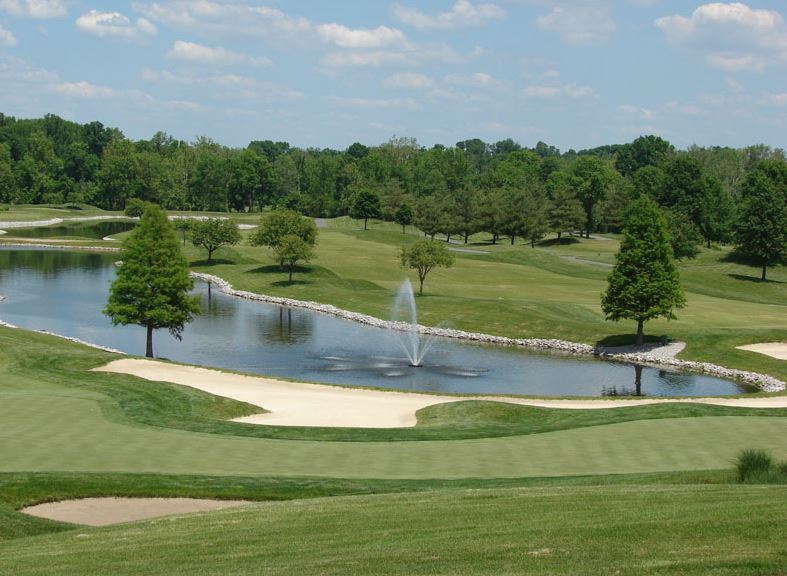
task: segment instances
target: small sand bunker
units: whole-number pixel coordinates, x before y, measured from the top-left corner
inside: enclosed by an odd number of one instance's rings
[[[771,343],[764,343],[741,346],[737,347],[738,349],[760,353],[780,360],[787,360],[787,343],[781,342],[775,342]]]
[[[102,526],[173,515],[217,510],[238,507],[252,503],[248,501],[218,500],[182,498],[132,498],[106,497],[104,498],[89,498],[48,503],[24,508],[20,512],[34,516],[64,522],[92,526]]]

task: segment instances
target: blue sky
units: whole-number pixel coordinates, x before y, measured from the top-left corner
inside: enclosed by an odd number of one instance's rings
[[[354,141],[378,145],[394,135],[414,137],[424,146],[476,137],[492,142],[510,137],[528,147],[541,140],[565,150],[630,141],[642,134],[658,134],[682,148],[692,144],[742,146],[757,143],[787,147],[787,3],[783,0],[752,0],[748,3],[647,0],[399,0],[395,2],[343,0],[140,0],[136,1],[0,0],[0,111],[19,117],[38,117],[50,112],[80,122],[99,120],[133,138],[148,138],[159,129],[186,141],[205,135],[225,145],[244,146],[253,139],[287,140],[295,146],[345,148]]]

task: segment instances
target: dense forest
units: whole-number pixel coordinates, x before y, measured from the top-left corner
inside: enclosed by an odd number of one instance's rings
[[[393,138],[377,147],[354,143],[345,150],[295,148],[285,142],[253,141],[244,149],[225,147],[203,136],[194,142],[179,141],[160,131],[147,140],[130,141],[120,130],[95,122],[81,125],[50,114],[40,119],[18,119],[0,114],[0,203],[92,204],[108,210],[122,210],[131,198],[154,202],[168,209],[223,211],[259,211],[269,206],[290,207],[312,216],[377,217],[415,225],[427,235],[467,236],[485,230],[494,238],[538,240],[548,232],[620,231],[628,202],[642,194],[652,196],[666,213],[678,257],[690,256],[696,243],[730,241],[738,214],[744,203],[746,186],[760,173],[786,196],[787,167],[784,150],[758,145],[741,149],[693,146],[681,151],[659,136],[643,136],[627,144],[564,152],[542,142],[529,149],[509,139],[489,144],[478,139],[424,148],[411,138]]]

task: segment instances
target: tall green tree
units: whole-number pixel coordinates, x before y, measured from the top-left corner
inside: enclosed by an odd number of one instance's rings
[[[782,171],[762,162],[753,171],[748,174],[742,186],[742,200],[735,232],[735,240],[737,250],[754,261],[762,269],[761,280],[765,282],[767,267],[779,262],[787,256],[787,164]]]
[[[317,229],[313,219],[304,217],[298,212],[293,210],[281,208],[265,213],[261,219],[260,225],[249,238],[249,244],[256,246],[265,246],[274,248],[281,242],[282,238],[288,235],[293,235],[297,236],[310,246],[315,246],[317,235]]]
[[[642,345],[644,338],[644,322],[657,317],[674,318],[674,310],[685,306],[685,299],[674,261],[665,219],[655,202],[643,195],[632,203],[626,223],[624,234],[613,271],[609,277],[607,291],[602,295],[601,306],[607,320],[631,319],[637,322],[636,345]]]
[[[574,174],[578,178],[577,195],[582,204],[586,214],[585,232],[588,239],[595,228],[595,208],[598,202],[603,201],[614,178],[614,170],[605,162],[596,156],[581,156],[574,166]]]
[[[188,295],[194,284],[188,274],[188,265],[165,213],[160,207],[151,205],[146,210],[139,223],[124,244],[121,258],[123,262],[111,287],[107,304],[103,312],[110,317],[114,325],[137,324],[147,329],[146,356],[153,357],[153,330],[165,328],[179,340],[184,327],[200,310],[198,297]]]
[[[292,283],[292,277],[295,266],[297,262],[302,261],[308,262],[313,256],[313,248],[299,236],[293,234],[289,234],[282,237],[274,249],[275,256],[281,267],[288,269],[288,282]]]
[[[454,262],[454,258],[453,253],[449,252],[445,244],[426,239],[421,239],[407,247],[403,247],[400,252],[400,259],[403,267],[416,270],[418,275],[420,284],[419,289],[419,294],[423,294],[423,286],[425,279],[430,271],[435,267],[451,267]]]
[[[354,199],[350,211],[350,216],[355,219],[364,219],[364,230],[367,230],[368,218],[378,218],[381,212],[380,201],[379,196],[371,190],[366,189],[358,191]]]
[[[412,224],[414,216],[412,208],[406,203],[402,203],[396,211],[394,216],[396,223],[402,226],[402,233],[405,234],[405,226]]]
[[[241,237],[237,224],[228,219],[218,218],[210,218],[205,220],[197,220],[192,223],[191,228],[191,239],[194,246],[205,248],[208,252],[208,262],[212,262],[212,255],[215,250],[227,245],[234,245],[240,243]]]
[[[585,214],[582,205],[576,195],[575,191],[568,185],[561,184],[554,182],[551,188],[552,197],[547,208],[547,217],[549,228],[557,234],[559,240],[563,232],[568,231],[572,232],[582,227],[585,220]],[[561,173],[555,172],[550,177],[548,181],[566,180],[563,178],[557,178]]]

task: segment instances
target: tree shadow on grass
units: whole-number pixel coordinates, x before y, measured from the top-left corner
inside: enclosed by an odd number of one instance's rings
[[[210,261],[206,259],[193,261],[189,263],[189,267],[193,268],[196,267],[206,267],[220,265],[234,264],[237,263],[232,260],[220,258],[215,258]]]
[[[278,275],[287,273],[287,269],[283,268],[278,265],[268,265],[249,270],[248,273],[257,274],[276,274]],[[295,266],[293,269],[293,274],[303,274],[310,275],[315,271],[312,267]]]
[[[751,276],[731,273],[727,275],[737,280],[755,283],[760,284],[768,283],[777,284],[784,284],[783,281],[774,280],[766,278],[767,279],[763,281],[760,276]]]
[[[277,281],[271,283],[272,286],[281,287],[287,287],[299,285],[307,285],[312,283],[305,280],[299,280],[294,278],[292,281],[285,280]]]
[[[569,236],[567,237],[563,237],[559,239],[556,238],[539,241],[537,245],[542,247],[561,246],[566,246],[580,243],[580,239],[576,237]]]

